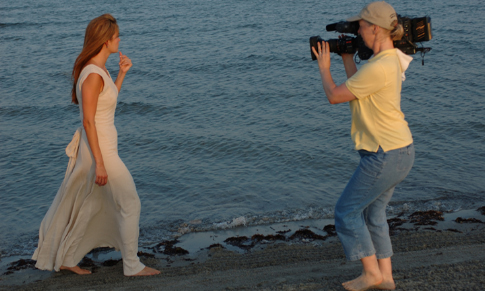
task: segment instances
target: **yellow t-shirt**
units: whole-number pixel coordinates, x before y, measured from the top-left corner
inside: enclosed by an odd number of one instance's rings
[[[345,83],[347,88],[358,98],[349,102],[352,115],[351,135],[357,151],[362,149],[376,153],[380,145],[384,151],[396,149],[409,145],[413,142],[412,135],[400,107],[401,97],[401,86],[402,82],[401,75],[401,65],[396,52],[397,49],[390,49],[381,52],[372,58],[365,64],[350,78]]]

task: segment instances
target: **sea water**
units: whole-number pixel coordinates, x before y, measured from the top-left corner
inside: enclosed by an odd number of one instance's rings
[[[350,115],[348,104],[330,105],[323,92],[317,64],[311,61],[308,38],[319,34],[325,39],[336,38],[339,34],[325,31],[325,26],[358,13],[368,1],[211,0],[127,1],[26,1],[0,1],[0,197],[0,256],[30,255],[36,247],[39,226],[63,179],[68,160],[64,150],[80,123],[78,106],[70,103],[72,66],[83,45],[84,31],[90,20],[104,13],[110,13],[118,19],[121,40],[120,50],[134,61],[119,96],[115,122],[119,136],[119,154],[133,176],[142,203],[140,245],[149,245],[177,234],[250,225],[333,217],[333,207],[359,161],[350,137]],[[415,165],[408,177],[397,188],[388,210],[390,214],[430,209],[451,210],[475,208],[484,204],[485,135],[484,106],[485,6],[479,1],[389,1],[399,13],[412,17],[431,16],[433,40],[422,44],[433,48],[426,56],[414,55],[402,91],[402,108],[413,134],[416,150]],[[339,56],[333,54],[331,71],[337,85],[345,81],[344,70]],[[113,54],[106,67],[116,77],[118,57]]]

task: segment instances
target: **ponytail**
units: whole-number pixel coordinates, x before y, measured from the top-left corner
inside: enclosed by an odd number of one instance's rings
[[[390,31],[390,36],[391,40],[395,41],[396,40],[401,40],[404,34],[404,29],[402,25],[396,21],[393,23],[394,29]]]

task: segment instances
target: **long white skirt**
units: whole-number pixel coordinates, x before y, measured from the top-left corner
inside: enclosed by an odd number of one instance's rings
[[[118,155],[117,150],[102,150],[103,158],[108,175],[108,183],[103,186],[95,185],[95,163],[84,131],[81,126],[76,132],[71,142],[65,150],[70,159],[64,180],[41,224],[39,232],[39,242],[32,259],[37,261],[36,265],[38,269],[59,271],[61,266],[72,267],[76,266],[87,253],[96,247],[112,247],[122,252],[124,274],[128,276],[140,272],[144,267],[137,256],[138,246],[140,203],[132,176]]]

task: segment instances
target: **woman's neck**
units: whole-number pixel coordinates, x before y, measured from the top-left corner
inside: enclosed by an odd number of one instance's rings
[[[103,69],[105,69],[105,65],[110,54],[104,47],[103,48],[97,55],[90,59],[91,60],[87,63],[91,63],[94,64]]]
[[[380,40],[376,37],[374,41],[372,49],[374,53],[374,56],[385,50],[392,49],[394,48],[393,41],[388,37],[385,38]]]

